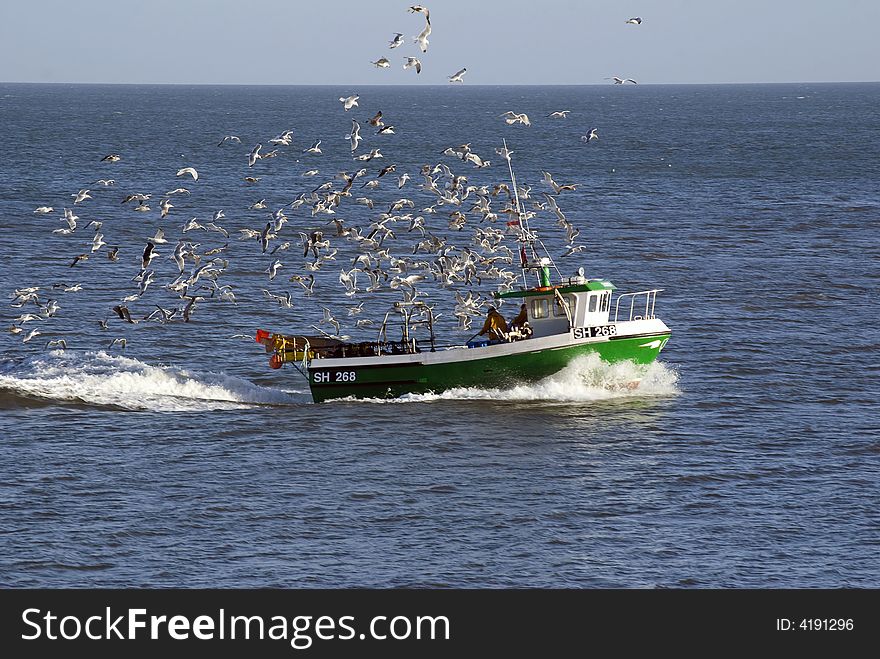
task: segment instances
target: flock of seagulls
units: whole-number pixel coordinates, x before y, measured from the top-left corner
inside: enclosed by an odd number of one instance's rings
[[[380,110],[368,119],[352,118],[346,151],[353,163],[349,169],[322,176],[321,167],[306,165],[300,175],[313,182],[283,206],[270,207],[265,198],[242,205],[240,209],[203,209],[194,216],[188,186],[208,186],[219,171],[201,163],[204,176],[192,165],[167,172],[167,192],[145,191],[133,185],[124,193],[116,193],[116,180],[103,177],[71,194],[59,214],[51,204],[39,205],[32,213],[46,218],[59,217],[61,225],[50,232],[70,248],[69,272],[80,273],[101,256],[114,265],[129,288],[106,306],[106,317],[93,319],[99,331],[108,332],[147,323],[166,325],[191,322],[203,304],[235,304],[242,292],[236,281],[224,282],[237,251],[263,262],[261,298],[281,309],[295,311],[333,280],[349,300],[363,293],[385,293],[403,297],[403,301],[427,300],[426,282],[452,291],[456,302],[451,314],[460,330],[466,331],[493,301],[473,289],[488,286],[497,291],[511,290],[519,279],[517,237],[519,221],[550,217],[565,236],[564,258],[581,252],[587,247],[577,242],[581,230],[566,216],[561,204],[578,184],[558,181],[550,171],[544,171],[539,190],[528,184],[474,183],[470,172],[492,167],[492,160],[467,143],[445,147],[436,161],[425,163],[416,171],[405,171],[381,151],[394,127]],[[280,168],[271,161],[286,154],[319,162],[324,155],[321,138],[298,144],[294,129],[287,128],[248,147],[238,135],[224,135],[216,142],[217,154],[237,160],[241,178],[251,186]],[[84,291],[83,284],[58,282],[49,286],[30,286],[14,289],[9,306],[21,311],[7,330],[28,344],[44,333],[62,309],[63,296]],[[120,244],[89,209],[97,201],[146,215],[141,225],[153,224],[138,246]],[[361,316],[363,300],[343,311],[322,307],[324,315],[314,328],[324,335],[349,340],[346,324],[364,331],[375,323]],[[414,41],[427,53],[431,22],[428,8],[413,4],[408,11],[425,16],[426,26]],[[136,154],[107,153],[98,166],[113,169],[115,162],[136,160]],[[532,126],[528,114],[508,111],[501,115],[507,125]],[[349,220],[353,206],[362,206],[375,214],[370,222],[356,223]],[[70,337],[44,336],[46,349],[67,349]],[[359,107],[359,94],[338,97],[345,114]],[[134,336],[107,337],[107,348],[124,350]],[[560,109],[542,115],[549,120],[566,120],[572,110]],[[261,221],[234,229],[228,214],[236,220],[261,216]],[[500,145],[494,152],[506,164],[513,152]],[[403,33],[396,33],[388,45],[392,50],[404,44]],[[586,145],[600,138],[593,127],[581,139]],[[407,57],[407,65],[420,71],[421,63],[417,57]],[[462,68],[448,79],[460,83],[468,69]],[[517,212],[516,197],[523,205],[523,214]]]
[[[428,52],[429,44],[429,37],[432,32],[432,27],[429,9],[423,5],[415,4],[408,7],[408,13],[420,14],[424,16],[425,22],[423,28],[413,39],[413,43],[418,46],[418,50],[424,55]],[[414,69],[417,75],[421,73],[423,66],[419,56],[405,55],[404,59],[403,70]],[[388,44],[389,49],[396,49],[405,44],[404,32],[395,32]],[[391,61],[384,56],[370,62],[375,68],[387,69],[391,67]],[[463,82],[463,76],[467,72],[467,68],[463,68],[449,77],[449,83]]]

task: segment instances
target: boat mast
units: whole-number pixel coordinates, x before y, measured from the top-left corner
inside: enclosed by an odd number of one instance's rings
[[[516,205],[517,225],[519,229],[519,235],[521,267],[524,288],[528,288],[527,271],[533,269],[535,266],[529,263],[526,248],[526,244],[530,247],[533,258],[537,261],[537,254],[534,247],[534,236],[532,235],[528,225],[528,218],[523,213],[518,193],[518,189],[514,172],[512,168],[511,153],[507,146],[506,139],[503,139],[504,151],[504,156],[508,165]]]

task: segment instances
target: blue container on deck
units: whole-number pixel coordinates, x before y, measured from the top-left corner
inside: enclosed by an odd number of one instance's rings
[[[484,347],[489,344],[489,340],[485,338],[480,337],[467,342],[467,348],[473,348]]]

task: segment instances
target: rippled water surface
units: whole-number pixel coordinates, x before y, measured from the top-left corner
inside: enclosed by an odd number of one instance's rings
[[[877,311],[880,211],[880,84],[745,86],[459,87],[429,88],[53,86],[0,85],[0,287],[0,584],[7,586],[877,587],[880,583],[880,424]],[[420,165],[443,162],[477,186],[507,180],[494,149],[508,139],[519,179],[542,201],[542,169],[577,187],[557,199],[587,249],[557,262],[566,275],[583,265],[590,276],[611,278],[621,292],[661,287],[656,312],[674,331],[658,363],[646,368],[582,358],[546,382],[510,388],[501,384],[387,401],[312,403],[305,382],[291,367],[273,372],[252,336],[257,328],[310,332],[327,306],[343,322],[343,332],[368,340],[374,331],[355,327],[354,318],[380,319],[400,293],[389,289],[346,297],[337,277],[359,251],[326,223],[334,217],[364,229],[397,199],[411,197],[430,230],[455,245],[472,247],[473,228],[490,226],[463,204],[469,220],[461,232],[448,229],[448,207],[421,213],[436,197],[418,188]],[[170,255],[181,236],[229,261],[216,283],[232,285],[237,303],[201,300],[188,323],[143,320],[159,304],[171,310],[183,303],[164,287],[178,274]],[[285,207],[301,194],[362,166],[369,170],[332,216]],[[312,297],[289,276],[304,272],[299,233],[321,228],[340,252],[318,272]],[[162,227],[169,242],[158,246],[154,284],[129,305],[137,325],[117,319],[111,307],[133,292],[145,241]],[[37,306],[11,307],[12,290],[32,286],[60,306],[53,318],[27,322],[19,335],[5,331]],[[453,295],[424,274],[443,337],[460,342],[474,332],[457,329]],[[238,230],[263,228],[271,212],[283,207],[289,219],[272,245],[292,243],[271,257]],[[385,244],[394,256],[429,261],[432,255],[412,252],[420,234],[399,221]],[[294,143],[248,169],[246,153],[290,127]],[[347,139],[352,116],[362,123],[362,152],[379,146],[385,159],[353,163]],[[554,255],[566,245],[554,216],[542,211],[533,222]],[[479,170],[440,152],[466,142],[492,166]],[[191,217],[205,223],[221,208],[228,233],[181,230]],[[139,213],[121,198],[134,192],[151,193],[152,211]],[[396,134],[376,136],[366,120],[380,109]],[[81,217],[72,235],[55,234],[66,206]],[[175,194],[168,218],[158,217],[162,194],[183,184],[192,194]],[[507,110],[528,113],[533,126],[507,126],[498,115]],[[358,187],[390,162],[398,167],[374,190]],[[292,310],[269,301],[259,289],[292,293]],[[92,220],[100,221],[107,246],[91,254]],[[337,98],[360,93],[360,106],[346,114]],[[272,282],[264,271],[276,256],[284,265]],[[85,187],[94,198],[74,206],[70,195]],[[174,176],[185,165],[197,168],[200,180]],[[483,279],[473,290],[488,296],[498,282]],[[600,139],[584,146],[578,137],[596,126]],[[363,315],[348,317],[347,306],[364,300]],[[227,134],[240,135],[243,144],[216,145]],[[545,116],[561,108],[573,110],[565,121]],[[373,211],[353,201],[360,195],[375,199]],[[405,171],[413,178],[399,191],[395,179]],[[323,155],[302,153],[319,138]],[[64,338],[67,350],[47,347],[47,341]],[[118,163],[99,162],[109,152],[124,156]],[[118,263],[105,255],[118,245]]]

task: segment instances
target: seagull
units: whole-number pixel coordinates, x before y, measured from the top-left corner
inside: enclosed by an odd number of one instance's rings
[[[114,345],[119,344],[124,351],[127,343],[125,338],[121,337],[117,337],[112,340],[109,344],[108,349],[113,347]]]
[[[143,253],[142,262],[142,268],[146,269],[154,258],[160,254],[155,250],[155,245],[152,241],[148,241]]]
[[[394,126],[390,125],[386,125],[379,129],[376,133],[377,135],[382,134],[394,134]]]
[[[292,308],[292,301],[290,292],[286,291],[284,295],[280,295],[272,293],[266,289],[260,289],[268,299],[272,300],[276,302],[281,306],[285,308]]]
[[[626,21],[625,20],[625,24],[634,24],[638,25],[641,24],[642,20],[640,17],[633,17],[635,18],[631,18]]]
[[[121,203],[124,204],[130,201],[134,200],[139,202],[143,202],[148,200],[151,196],[150,194],[137,193],[131,194],[125,196]]]
[[[305,290],[305,296],[312,296],[315,282],[315,278],[313,274],[307,276],[309,277],[304,277],[301,275],[294,275],[290,277],[289,281],[295,281],[301,285]],[[309,284],[304,283],[305,278],[309,280]]]
[[[624,79],[621,78],[616,76],[614,76],[610,78],[606,78],[604,79],[609,79],[614,81],[614,84],[623,84],[626,82],[630,82],[634,84],[639,84],[635,80],[630,78]]]
[[[269,240],[273,237],[270,232],[271,232],[272,223],[268,221],[266,225],[259,235],[262,249],[262,254],[266,252],[268,248]]]
[[[390,67],[390,61],[386,57],[382,57],[376,61],[370,62],[378,68],[386,68]]]
[[[261,158],[260,151],[262,144],[258,143],[251,151],[248,156],[248,166],[252,167],[256,161]]]
[[[567,118],[567,114],[571,112],[571,110],[562,110],[560,111],[554,111],[547,115],[547,117],[552,118]]]
[[[27,343],[41,333],[38,329],[33,329],[22,341],[23,343]]]
[[[467,68],[463,68],[448,78],[450,83],[459,82],[463,82],[463,75],[467,72]]]
[[[123,305],[117,305],[113,307],[113,311],[118,315],[120,319],[124,320],[132,324],[136,324],[136,321],[132,319],[129,311],[127,307]]]
[[[359,143],[364,139],[360,137],[360,125],[356,120],[352,119],[352,126],[350,134],[347,138],[350,140],[351,150],[352,154],[358,147]]]
[[[578,253],[586,249],[587,245],[580,245],[575,247],[573,246],[569,246],[566,252],[562,254],[562,257],[566,257],[576,253]]]
[[[381,110],[380,110],[371,118],[367,121],[373,126],[376,127],[380,127],[384,126],[382,119],[383,114]]]
[[[164,230],[159,227],[153,237],[148,240],[157,244],[166,243],[167,241],[164,236]]]
[[[526,113],[516,113],[512,111],[508,111],[502,115],[502,117],[506,117],[505,122],[509,125],[516,123],[520,123],[527,126],[531,126],[529,118]]]
[[[89,194],[90,190],[86,189],[81,189],[76,193],[71,195],[71,197],[74,197],[74,205],[87,199],[94,199]]]
[[[51,347],[59,347],[63,350],[67,350],[67,345],[65,339],[57,339],[55,340],[51,340],[46,343],[45,348],[47,349]]]
[[[353,107],[358,106],[357,101],[360,95],[352,95],[347,97],[340,97],[338,100],[343,104],[345,112],[349,110]]]
[[[107,243],[103,241],[103,234],[97,231],[94,236],[91,251],[94,252],[99,250],[103,246],[107,244]]]
[[[403,33],[395,33],[395,35],[389,43],[389,48],[392,49],[399,47],[403,42]]]
[[[266,209],[267,207],[266,202],[265,204],[265,199],[261,199],[253,204],[248,208],[253,209]]]
[[[50,206],[41,206],[32,211],[36,214],[45,214],[50,213],[54,211],[54,208]]]
[[[320,171],[316,169],[311,169],[313,170],[308,170],[302,173],[301,176],[304,176],[309,177],[317,175]]]
[[[414,13],[421,13],[426,16],[426,20],[430,23],[430,13],[427,7],[417,4],[409,7],[409,12]]]
[[[200,224],[195,217],[183,225],[181,232],[185,233],[192,230],[200,229],[205,230],[205,227]]]
[[[228,135],[223,137],[217,146],[219,147],[228,141],[233,142],[241,143],[240,138],[234,135]]]
[[[558,194],[562,191],[569,190],[575,191],[578,186],[573,184],[560,185],[555,182],[550,172],[544,171],[543,173],[544,181],[553,189],[556,194]]]
[[[80,261],[88,260],[89,256],[88,254],[84,253],[79,255],[75,256],[69,267],[73,267]]]
[[[413,68],[414,66],[418,75],[421,71],[421,64],[420,60],[414,57],[406,57],[406,62],[403,66],[404,69]]]
[[[586,144],[589,144],[590,141],[599,139],[598,132],[598,128],[592,128],[588,133],[584,135],[579,139]]]
[[[192,176],[193,180],[198,180],[199,175],[195,168],[191,167],[186,167],[178,170],[176,174],[179,177],[188,174]]]
[[[180,274],[182,274],[185,268],[185,262],[184,258],[186,254],[185,245],[187,244],[181,240],[176,247],[173,253],[171,258],[176,264],[178,268]]]
[[[426,53],[428,48],[429,42],[427,37],[431,34],[432,28],[429,20],[421,33],[414,38],[414,42],[418,44],[420,49],[422,53]]]
[[[100,161],[116,162],[120,160],[121,160],[121,156],[117,154],[108,154],[103,157]]]
[[[318,323],[323,324],[325,323],[333,325],[336,330],[336,334],[339,334],[340,330],[340,323],[332,316],[332,312],[326,307],[322,307],[324,314],[323,319]]]
[[[96,183],[105,187],[115,185],[115,180],[113,179],[97,179]]]
[[[309,148],[304,150],[303,153],[322,154],[322,152],[320,148],[321,140],[316,140]]]
[[[174,207],[171,203],[169,199],[165,198],[160,202],[161,214],[161,218],[165,218],[168,214],[170,209]]]
[[[276,144],[280,145],[289,146],[292,140],[293,131],[289,129],[283,132],[275,138],[269,140],[269,144]],[[267,153],[264,157],[268,157]]]
[[[111,249],[108,253],[108,259],[115,262],[119,259],[118,255],[119,249],[118,245],[111,248]]]
[[[279,259],[275,259],[266,270],[269,275],[269,279],[273,280],[277,274],[277,272],[283,265]]]

